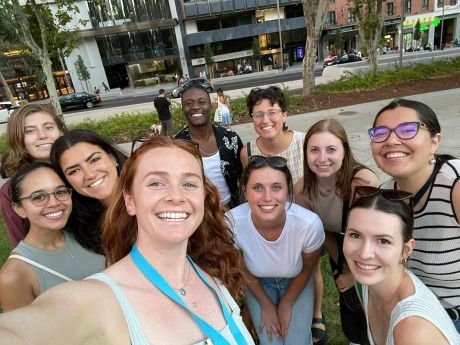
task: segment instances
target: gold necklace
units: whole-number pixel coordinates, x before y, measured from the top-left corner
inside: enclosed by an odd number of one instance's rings
[[[381,311],[383,308],[384,307],[392,301],[397,294],[398,291],[403,280],[405,273],[404,269],[396,287],[391,296],[386,302],[382,303],[381,303],[376,306],[378,311]]]

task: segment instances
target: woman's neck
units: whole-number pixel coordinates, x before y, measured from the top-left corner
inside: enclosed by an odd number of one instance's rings
[[[259,136],[256,142],[259,149],[264,155],[277,155],[279,154],[288,148],[292,140],[293,135],[293,131],[284,131],[284,130],[275,136],[271,138],[263,138]]]
[[[374,309],[376,309],[378,313],[381,313],[389,315],[401,298],[401,291],[403,290],[404,278],[406,274],[404,267],[399,271],[397,271],[379,284],[373,285],[368,287],[369,297],[372,301]]]
[[[258,219],[254,216],[254,213],[251,214],[251,218],[255,228],[259,233],[262,237],[269,241],[275,241],[278,239],[282,232],[286,222],[286,212],[284,212],[282,216],[275,220],[266,221]]]
[[[37,248],[48,251],[53,251],[61,249],[65,244],[65,235],[63,230],[46,229],[37,229],[33,225],[24,239],[25,242]]]
[[[407,177],[399,178],[395,178],[396,183],[398,189],[412,193],[414,195],[420,190],[430,177],[434,169],[434,165],[427,165],[424,169],[420,169],[415,173]]]
[[[327,177],[320,177],[316,176],[316,179],[319,193],[323,196],[327,196],[328,195],[336,189],[336,187],[337,175],[335,174]]]

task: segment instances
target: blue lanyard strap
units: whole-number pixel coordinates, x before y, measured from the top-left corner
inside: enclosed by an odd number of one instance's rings
[[[188,312],[206,336],[216,345],[229,345],[230,343],[214,328],[192,311],[191,311],[183,300],[168,283],[143,256],[139,251],[136,244],[131,248],[130,256],[137,267],[150,282],[164,294]],[[237,344],[248,344],[232,317],[227,307],[224,303],[201,271],[189,257],[187,257],[195,271],[202,280],[211,290],[219,300],[224,317]]]

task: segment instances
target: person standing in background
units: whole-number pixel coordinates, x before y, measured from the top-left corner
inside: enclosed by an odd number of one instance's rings
[[[154,101],[154,105],[159,117],[161,124],[161,130],[160,134],[165,136],[172,137],[172,120],[171,113],[169,108],[171,105],[170,101],[165,97],[165,90],[160,88],[158,97],[156,97]]]

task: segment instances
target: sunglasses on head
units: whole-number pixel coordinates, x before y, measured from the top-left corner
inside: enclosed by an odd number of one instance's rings
[[[267,165],[273,168],[282,168],[287,166],[287,161],[285,158],[277,156],[269,156],[267,157],[259,155],[254,155],[249,157],[249,159],[248,164],[256,168],[258,168],[262,166]]]
[[[380,126],[374,127],[368,130],[369,135],[372,141],[376,143],[380,143],[386,141],[389,137],[393,131],[399,139],[406,140],[414,138],[417,134],[420,127],[432,131],[425,123],[414,121],[412,122],[404,122],[400,124],[394,128],[390,128],[385,126]]]
[[[362,197],[369,197],[377,195],[382,195],[386,199],[392,201],[398,202],[399,201],[403,201],[407,203],[412,208],[412,201],[413,197],[412,193],[404,191],[392,189],[381,189],[376,187],[366,186],[356,186],[354,190],[353,201],[355,201]]]

